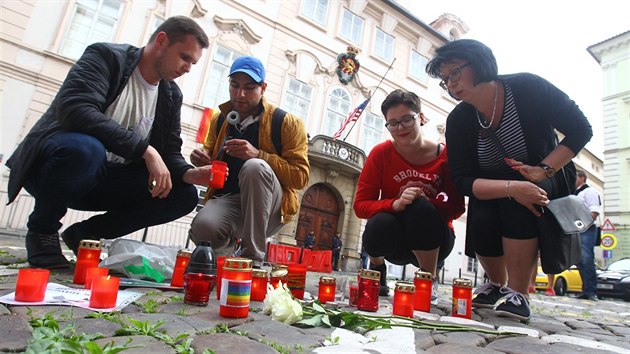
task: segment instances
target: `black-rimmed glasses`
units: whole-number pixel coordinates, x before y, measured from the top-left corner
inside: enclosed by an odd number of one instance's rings
[[[386,123],[385,126],[390,132],[393,132],[398,130],[400,125],[404,128],[408,128],[413,126],[415,119],[418,117],[419,113],[414,114],[416,115],[407,115],[396,121],[393,120]]]
[[[460,78],[461,74],[461,70],[465,67],[469,65],[469,63],[466,63],[462,65],[457,67],[450,71],[448,75],[444,78],[442,80],[439,84],[441,88],[448,91],[448,82],[457,82]]]

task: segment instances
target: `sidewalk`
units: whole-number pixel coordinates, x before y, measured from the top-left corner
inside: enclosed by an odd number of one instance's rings
[[[138,346],[122,353],[193,353],[203,353],[206,348],[217,354],[264,353],[411,353],[428,351],[438,353],[573,353],[577,352],[598,353],[630,353],[630,303],[606,300],[595,302],[568,297],[547,297],[541,294],[532,294],[531,306],[533,314],[527,325],[515,320],[498,317],[490,310],[474,310],[473,319],[465,324],[481,328],[520,332],[523,336],[500,336],[476,332],[452,332],[428,330],[394,329],[381,330],[370,333],[363,348],[357,346],[352,334],[336,328],[299,328],[278,322],[256,310],[262,308],[262,303],[253,302],[248,319],[227,319],[219,316],[219,305],[213,290],[208,307],[199,307],[183,304],[183,293],[150,289],[132,289],[146,294],[117,315],[88,317],[92,311],[74,307],[48,306],[0,306],[0,352],[21,352],[27,348],[33,329],[29,323],[32,318],[56,318],[61,329],[73,324],[79,333],[91,334],[100,333],[104,338],[95,341],[102,346],[111,341],[123,346],[130,339],[130,346]],[[14,291],[17,271],[14,264],[24,259],[23,238],[0,235],[0,296]],[[451,285],[440,285],[439,305],[433,306],[430,314],[415,312],[416,317],[439,323],[451,322]],[[72,286],[72,271],[57,272],[51,272],[51,282]],[[320,273],[308,273],[306,291],[316,295]],[[380,299],[381,312],[391,308],[392,296]],[[357,274],[333,272],[339,283]],[[144,324],[144,334],[132,325],[132,319]],[[116,330],[127,329],[127,333],[116,335]],[[337,341],[336,345],[324,346],[327,341]],[[345,307],[349,312],[355,309]]]

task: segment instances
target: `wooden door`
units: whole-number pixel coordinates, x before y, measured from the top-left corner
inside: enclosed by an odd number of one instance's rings
[[[299,215],[296,237],[298,246],[303,246],[305,237],[310,230],[314,230],[316,241],[315,250],[327,250],[332,249],[332,237],[337,231],[340,210],[337,198],[331,189],[323,184],[315,184],[308,189],[303,197]]]

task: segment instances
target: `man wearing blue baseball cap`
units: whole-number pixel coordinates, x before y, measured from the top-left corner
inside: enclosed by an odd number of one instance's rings
[[[274,234],[296,214],[299,206],[296,190],[303,188],[308,182],[310,168],[308,160],[308,140],[302,120],[270,104],[263,95],[267,87],[265,68],[259,59],[249,56],[236,58],[230,69],[229,78],[230,101],[219,105],[220,111],[211,123],[208,136],[204,146],[193,151],[190,160],[196,167],[211,164],[215,159],[227,162],[229,173],[222,189],[209,188],[206,194],[206,204],[198,213],[192,222],[190,236],[193,242],[210,240],[217,255],[239,255],[253,260],[255,268],[260,266],[265,258],[266,238]]]

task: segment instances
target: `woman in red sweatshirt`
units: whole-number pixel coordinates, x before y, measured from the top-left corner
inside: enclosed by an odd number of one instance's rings
[[[368,219],[363,236],[363,244],[370,258],[370,269],[381,271],[381,295],[388,295],[389,290],[386,284],[386,272],[385,259],[394,264],[403,265],[411,263],[435,276],[437,263],[449,256],[454,244],[454,234],[452,222],[465,211],[463,196],[455,190],[447,163],[446,145],[424,138],[422,131],[425,119],[420,110],[420,99],[415,93],[396,89],[388,95],[380,107],[392,139],[376,145],[371,152],[360,175],[354,206],[357,217]],[[434,281],[432,302],[437,303],[436,285]]]

